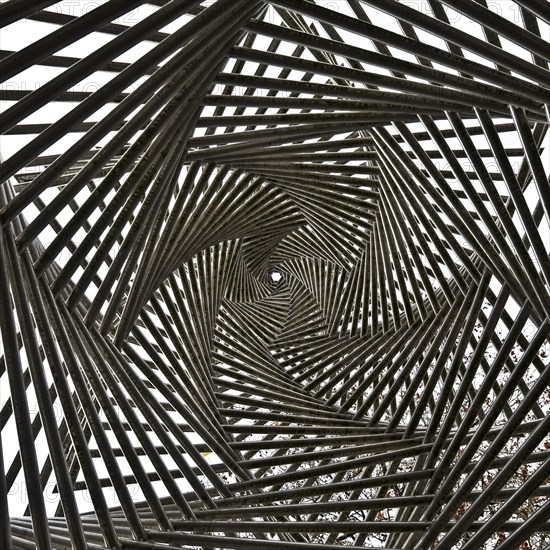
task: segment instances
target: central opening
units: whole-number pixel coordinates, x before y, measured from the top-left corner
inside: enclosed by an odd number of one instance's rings
[[[272,271],[271,276],[272,281],[276,283],[280,281],[282,277],[282,274],[279,272],[273,272]]]

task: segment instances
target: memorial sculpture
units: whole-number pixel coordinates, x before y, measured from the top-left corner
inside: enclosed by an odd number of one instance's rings
[[[422,550],[543,549],[550,543],[549,242],[550,7],[544,0],[489,3],[484,0],[272,0],[109,0],[101,3],[10,0],[1,4],[2,158],[0,188],[0,549],[172,550],[178,548],[244,549],[373,548]]]

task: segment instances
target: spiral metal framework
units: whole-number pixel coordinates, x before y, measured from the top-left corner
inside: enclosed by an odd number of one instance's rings
[[[0,306],[2,317],[0,359],[0,548],[150,549],[195,548],[245,549],[367,548],[420,549],[543,548],[550,542],[549,247],[550,193],[547,131],[550,120],[550,8],[546,0],[487,1],[305,0],[111,0],[83,9],[88,3],[11,0],[2,3],[2,175],[0,190]]]

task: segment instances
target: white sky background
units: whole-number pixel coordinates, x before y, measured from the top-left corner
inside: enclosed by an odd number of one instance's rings
[[[27,20],[10,25],[0,32],[0,48],[6,50],[20,50],[58,28],[54,25]],[[65,68],[43,67],[36,66],[24,71],[9,81],[2,84],[3,89],[20,90],[35,90],[57,75],[63,72]],[[115,37],[95,32],[55,54],[82,58]],[[71,110],[76,104],[58,102],[49,104],[24,120],[21,124],[52,123]],[[105,2],[72,1],[67,0],[51,6],[46,10],[78,16],[93,9]],[[450,21],[454,26],[479,38],[484,39],[481,27],[467,17],[445,6]],[[4,159],[10,157],[36,136],[0,136],[0,149]],[[516,23],[521,24],[519,7],[509,0],[489,1],[488,5],[491,10]],[[16,440],[13,418],[2,433],[5,463],[8,467],[17,449],[13,445]],[[74,91],[94,91],[116,74],[97,72],[73,87]],[[116,23],[133,25],[155,11],[157,7],[144,5],[119,18]],[[22,513],[26,505],[22,473],[16,485],[18,490],[11,495],[10,507],[12,515]],[[369,7],[367,12],[375,24],[396,32],[401,32],[395,19]],[[132,63],[157,44],[145,41],[115,60]],[[69,134],[41,154],[60,154],[75,142],[82,134]],[[319,0],[316,4],[353,16],[352,12],[345,0]],[[342,39],[352,44],[373,50],[372,43],[366,39],[339,29]],[[530,53],[501,37],[502,44],[506,50],[531,61]],[[403,4],[426,13],[431,13],[428,0],[406,0]],[[417,28],[420,38],[427,43],[445,49],[444,41]],[[0,406],[4,404],[9,394],[5,375],[0,381]],[[161,30],[167,33],[176,30],[190,18],[185,16]],[[104,107],[87,120],[97,122],[109,112],[114,105]],[[534,208],[538,194],[532,183],[527,192],[528,203]],[[504,143],[506,147],[520,147],[519,138],[511,132]],[[281,19],[271,6],[265,19],[275,24],[281,24]],[[272,39],[259,36],[254,45],[256,49],[266,49]],[[540,227],[544,240],[550,250],[550,234],[547,223],[543,222]],[[391,47],[392,54],[399,58],[414,61],[414,56]],[[291,44],[284,44],[276,52],[290,55],[295,46]],[[247,62],[243,74],[253,75],[258,64]],[[542,36],[550,39],[550,27],[539,20]],[[494,65],[464,50],[466,57],[488,65]],[[542,156],[546,173],[550,174],[550,154]],[[37,440],[37,448],[46,448],[44,435],[42,431]],[[473,138],[480,147],[487,147],[482,135]],[[45,245],[55,234],[51,231],[41,236]],[[276,77],[281,69],[275,68],[268,71],[265,76]],[[368,66],[369,71],[390,74],[386,70]],[[85,498],[81,498],[82,510],[91,509]],[[550,152],[550,137],[546,135],[544,149]],[[203,114],[208,117],[213,113],[214,107],[207,107]],[[460,148],[458,140],[454,139],[449,141],[452,148]],[[1,102],[2,111],[10,107],[11,102]],[[515,170],[519,165],[520,158],[511,160]],[[517,310],[510,301],[510,313],[514,316]],[[139,80],[126,92],[130,92],[143,81]],[[55,511],[56,499],[54,504],[49,505],[49,512]],[[515,216],[520,234],[525,233]],[[275,114],[277,109],[268,109],[266,114]],[[450,127],[446,122],[440,122],[440,128]],[[29,401],[33,399],[31,386],[28,393]],[[99,478],[107,475],[105,471],[98,471]],[[142,496],[137,490],[135,500],[141,500]],[[202,135],[205,129],[198,129],[195,135]],[[327,81],[324,77],[316,77],[317,82]],[[466,169],[468,159],[460,159]],[[58,260],[62,264],[68,259],[62,256]],[[338,61],[347,65],[343,58],[336,56]],[[302,76],[294,71],[290,78]],[[226,69],[230,70],[234,62],[230,61]],[[225,115],[233,114],[231,109],[226,109]],[[256,110],[248,109],[244,114],[251,114]],[[110,492],[114,500],[114,491],[107,489],[106,495]],[[32,217],[32,207],[25,214]],[[225,128],[218,128],[217,132],[222,133]],[[448,72],[454,71],[435,65]],[[51,197],[55,196],[56,191],[50,191]],[[47,202],[48,192],[42,197]],[[63,223],[63,217],[58,217],[59,222]],[[495,290],[499,287],[495,280]],[[114,505],[111,498],[109,504]]]

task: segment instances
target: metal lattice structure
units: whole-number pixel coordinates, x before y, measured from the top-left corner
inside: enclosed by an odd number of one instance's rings
[[[192,548],[304,550],[308,548],[476,549],[541,549],[550,543],[549,243],[550,4],[543,0],[490,3],[485,0],[316,0],[110,0],[99,3],[10,0],[1,4],[2,162],[0,186],[0,309],[2,317],[0,359],[0,549],[165,550]]]

